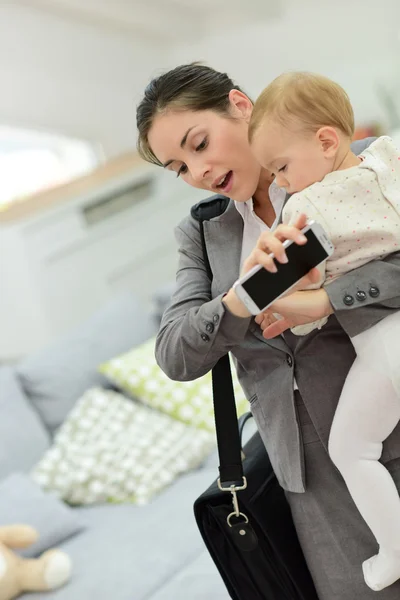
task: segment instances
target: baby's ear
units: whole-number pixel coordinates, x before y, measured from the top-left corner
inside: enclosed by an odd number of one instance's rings
[[[316,134],[318,142],[320,143],[323,153],[329,158],[333,157],[336,153],[339,147],[340,143],[340,137],[337,131],[334,127],[324,126],[319,129]]]

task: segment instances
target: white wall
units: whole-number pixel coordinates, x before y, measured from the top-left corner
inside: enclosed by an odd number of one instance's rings
[[[1,82],[0,105],[0,125],[18,126],[62,134],[95,142],[101,146],[107,158],[133,148],[136,142],[135,108],[148,81],[168,65],[168,50],[153,39],[137,37],[63,19],[29,8],[7,5],[0,3],[0,64]],[[168,178],[167,186],[160,168],[160,179],[156,196],[149,203],[147,220],[143,212],[144,206],[140,205],[136,216],[147,247],[141,249],[152,259],[147,272],[144,260],[138,267],[135,278],[131,272],[142,256],[137,248],[137,231],[131,227],[132,241],[122,253],[120,246],[123,236],[113,246],[114,255],[108,259],[123,264],[119,278],[109,285],[116,294],[133,280],[137,281],[132,287],[138,295],[150,300],[152,291],[174,278],[176,258],[176,251],[173,230],[175,225],[188,211],[193,200],[192,190],[187,190],[172,178]],[[30,279],[23,274],[29,266],[24,246],[21,241],[11,252],[0,253],[0,285],[9,282],[11,297],[24,287],[23,297],[30,315],[38,311],[25,334],[26,347],[34,350],[39,340],[49,339],[50,331],[44,316],[49,316],[44,297],[40,297],[40,286],[53,286],[49,272],[43,269],[30,273]],[[93,294],[82,300],[78,294],[69,306],[69,314],[65,314],[65,324],[73,325],[85,311],[93,310],[95,301],[104,302],[102,294],[94,297],[98,290],[94,287]],[[13,345],[6,339],[3,355],[16,356],[18,343]],[[101,268],[92,266],[82,282],[101,275]],[[0,228],[0,244],[6,249],[7,229]],[[60,268],[53,275],[63,279],[65,272]],[[153,251],[161,246],[159,261],[155,259]],[[14,311],[10,319],[15,318],[16,307],[11,303],[7,310]],[[0,336],[6,335],[2,326]],[[60,220],[66,221],[60,212]]]
[[[59,132],[71,136],[90,140],[102,145],[107,156],[114,155],[131,148],[135,142],[135,106],[146,82],[160,64],[160,57],[165,56],[165,48],[151,40],[132,35],[109,31],[42,13],[38,10],[0,3],[0,63],[1,83],[0,106],[0,124],[17,125]]]
[[[175,64],[198,60],[202,60],[218,69],[227,70],[250,95],[256,96],[272,79],[283,71],[293,69],[301,69],[320,72],[335,79],[344,86],[350,95],[359,123],[385,117],[377,96],[376,87],[383,83],[391,87],[398,86],[400,107],[400,0],[318,0],[284,0],[282,17],[241,30],[229,28],[228,16],[226,25],[222,22],[220,35],[211,37],[204,42],[181,46],[174,50],[174,60]]]
[[[241,29],[230,28],[228,13],[219,35],[211,35],[201,41],[169,48],[153,39],[115,32],[49,15],[38,10],[0,3],[0,70],[1,76],[0,123],[40,128],[101,143],[107,156],[118,154],[134,145],[136,136],[134,108],[148,80],[164,68],[192,60],[204,60],[217,68],[227,70],[251,95],[256,96],[265,84],[285,69],[298,68],[320,71],[338,80],[350,93],[359,122],[384,116],[375,89],[381,82],[400,89],[400,2],[394,0],[334,0],[282,0],[283,12],[281,17]]]

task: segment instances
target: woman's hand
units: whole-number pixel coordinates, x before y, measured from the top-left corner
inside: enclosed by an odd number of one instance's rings
[[[323,288],[316,290],[307,290],[294,292],[280,299],[276,302],[266,311],[257,316],[255,319],[263,331],[263,337],[267,339],[271,339],[279,335],[289,328],[313,322],[329,315],[333,313],[333,309],[328,296],[325,290]],[[277,313],[282,317],[278,320],[273,314]]]
[[[266,231],[261,234],[254,249],[244,263],[241,275],[245,274],[252,268],[257,265],[261,265],[267,270],[271,272],[278,272],[273,259],[269,256],[272,252],[279,263],[286,263],[288,262],[283,241],[290,240],[300,245],[304,245],[308,240],[300,231],[307,223],[307,215],[301,214],[292,226],[282,224],[272,231]]]
[[[304,245],[307,241],[306,237],[299,231],[307,224],[307,215],[301,214],[292,226],[281,224],[273,231],[265,231],[259,238],[255,247],[250,255],[244,263],[241,275],[243,275],[256,265],[261,265],[272,273],[277,271],[274,261],[269,254],[273,253],[279,263],[287,263],[287,258],[283,241],[290,240],[300,245]],[[244,318],[252,315],[238,297],[232,288],[222,300],[232,314]],[[313,269],[304,277],[290,290],[290,294],[299,289],[303,289],[319,281],[320,275],[318,269]],[[268,313],[280,312],[275,310]],[[269,337],[275,337],[276,334]]]

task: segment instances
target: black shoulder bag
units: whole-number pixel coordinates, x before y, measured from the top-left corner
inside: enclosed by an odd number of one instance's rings
[[[220,465],[219,469],[220,477],[195,501],[194,510],[196,521],[206,546],[233,600],[319,600],[298,540],[288,503],[274,473],[264,445],[258,433],[254,434],[242,450],[241,438],[244,425],[251,413],[242,416],[238,424],[229,356],[225,355],[217,362],[212,371],[213,400]],[[229,199],[219,196],[215,196],[193,207],[191,215],[199,221],[205,263],[211,281],[212,275],[205,244],[203,222],[221,214],[226,210]]]

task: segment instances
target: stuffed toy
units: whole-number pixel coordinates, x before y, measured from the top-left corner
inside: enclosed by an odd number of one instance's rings
[[[37,532],[34,528],[24,525],[0,526],[0,600],[11,600],[26,592],[41,592],[51,590],[61,586],[69,579],[71,571],[71,562],[68,555],[57,549],[49,550],[36,559],[25,559],[13,552],[12,548],[27,548],[37,540],[38,536]]]

